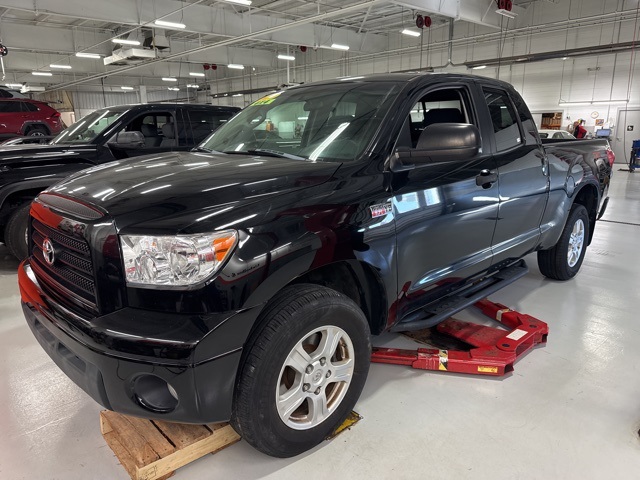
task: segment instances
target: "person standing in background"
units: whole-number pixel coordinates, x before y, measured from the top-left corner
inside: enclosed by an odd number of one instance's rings
[[[573,127],[574,125],[574,129],[573,134],[577,139],[581,139],[585,137],[587,133],[587,131],[582,125],[584,122],[584,120],[580,119],[578,121],[574,122]]]

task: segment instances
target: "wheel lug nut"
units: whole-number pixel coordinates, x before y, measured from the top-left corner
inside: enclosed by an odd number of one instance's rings
[[[326,376],[326,378],[329,378],[331,375],[331,371],[327,371]]]
[[[321,391],[321,389],[319,386],[315,391],[314,393],[317,395],[319,395]]]
[[[309,374],[313,371],[313,367],[312,365],[308,365],[305,370],[307,374]]]
[[[326,360],[324,357],[320,359],[320,363],[323,367],[326,363]]]
[[[310,387],[310,384],[305,383],[304,385],[303,383],[303,391],[309,391]]]

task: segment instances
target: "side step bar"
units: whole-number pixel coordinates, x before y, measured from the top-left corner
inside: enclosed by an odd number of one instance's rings
[[[391,331],[396,332],[416,331],[432,327],[445,320],[456,313],[467,308],[517,280],[527,274],[529,270],[523,259],[513,265],[501,270],[489,277],[483,279],[460,293],[448,296],[407,317],[391,328]]]

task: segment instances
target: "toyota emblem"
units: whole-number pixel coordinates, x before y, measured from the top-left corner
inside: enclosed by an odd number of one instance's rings
[[[52,243],[49,238],[45,238],[42,245],[42,249],[43,257],[45,261],[48,265],[53,265],[55,261],[55,251]]]

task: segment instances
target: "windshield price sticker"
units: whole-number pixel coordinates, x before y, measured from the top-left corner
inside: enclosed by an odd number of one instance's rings
[[[250,105],[252,106],[267,105],[273,103],[277,97],[281,95],[282,92],[277,92],[263,97],[252,104]]]

